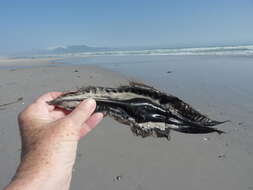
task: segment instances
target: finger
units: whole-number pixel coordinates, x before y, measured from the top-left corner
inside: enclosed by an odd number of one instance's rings
[[[96,127],[99,122],[103,119],[103,114],[101,113],[96,113],[94,114],[83,124],[81,129],[80,132],[80,138],[84,137],[88,133],[94,128]]]
[[[95,100],[91,99],[87,99],[79,104],[68,116],[74,123],[76,125],[81,127],[81,126],[91,115],[94,111],[96,106],[96,104]]]
[[[96,127],[96,126],[103,118],[103,114],[101,113],[94,113],[85,123],[89,126],[91,127],[89,128],[93,128],[92,129]]]

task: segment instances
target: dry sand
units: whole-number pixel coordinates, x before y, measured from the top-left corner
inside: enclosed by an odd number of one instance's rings
[[[236,113],[230,110],[230,114],[226,114],[225,104],[226,97],[221,97],[220,101],[214,95],[214,102],[210,100],[213,96],[212,91],[203,84],[197,83],[199,88],[207,92],[206,97],[198,96],[190,102],[215,119],[233,119],[233,116],[239,117],[230,123],[218,127],[229,132],[224,135],[211,134],[203,135],[192,135],[173,132],[171,142],[165,139],[147,138],[143,139],[132,135],[128,127],[118,123],[109,118],[105,118],[102,123],[80,142],[77,159],[73,174],[71,189],[107,190],[144,190],[165,189],[180,190],[184,189],[191,190],[211,190],[215,189],[230,190],[253,189],[253,173],[252,128],[248,127],[253,124],[251,119],[242,113]],[[17,114],[37,97],[45,92],[59,90],[69,90],[74,88],[91,84],[96,85],[114,86],[125,83],[128,79],[120,74],[91,66],[69,66],[39,62],[36,67],[30,67],[32,62],[24,67],[2,67],[0,71],[0,87],[1,91],[0,104],[11,102],[23,96],[23,101],[4,107],[0,108],[0,119],[1,123],[0,132],[0,190],[8,183],[14,173],[19,160],[20,148],[20,142],[18,128],[16,120]],[[195,92],[183,95],[190,101]],[[187,90],[174,87],[181,93]],[[209,104],[213,103],[213,107],[203,103],[209,100]],[[162,72],[165,72],[167,68],[163,67]],[[175,78],[171,80],[176,80],[176,73],[173,72]],[[247,111],[253,111],[250,106]],[[240,99],[240,93],[236,94]],[[174,66],[173,71],[178,68]],[[192,89],[197,88],[193,85]],[[221,104],[224,99],[224,105]]]

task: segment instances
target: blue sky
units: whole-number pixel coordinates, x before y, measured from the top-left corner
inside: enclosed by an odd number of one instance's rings
[[[253,43],[253,0],[123,0],[71,0],[67,1],[61,0],[15,0],[0,0],[0,54],[11,53],[19,51],[27,51],[33,49],[44,48],[61,45],[86,44],[92,46],[105,46],[109,47],[126,46],[165,46],[170,47],[223,45]]]

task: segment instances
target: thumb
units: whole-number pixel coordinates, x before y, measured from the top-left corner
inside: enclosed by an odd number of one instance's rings
[[[91,116],[94,111],[96,107],[96,103],[94,99],[87,99],[83,101],[82,101],[68,116],[76,126],[81,127],[84,122]]]

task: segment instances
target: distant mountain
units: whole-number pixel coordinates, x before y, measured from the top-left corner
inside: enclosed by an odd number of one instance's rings
[[[33,50],[33,53],[42,54],[60,54],[75,53],[88,52],[92,52],[107,51],[112,50],[112,48],[100,47],[92,47],[85,45],[71,45],[69,46],[61,46],[46,48],[48,49]]]
[[[109,50],[109,48],[99,47],[92,47],[85,45],[70,45],[72,46],[61,47],[57,47],[53,49],[51,49],[51,52],[54,53],[58,54],[71,53],[89,52],[100,51],[104,51]]]

